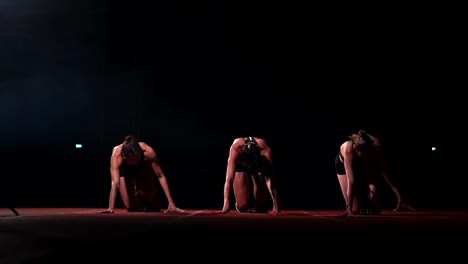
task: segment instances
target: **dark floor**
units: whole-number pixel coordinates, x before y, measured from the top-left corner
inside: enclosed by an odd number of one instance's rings
[[[275,261],[277,257],[301,258],[308,257],[315,258],[328,252],[328,257],[346,258],[347,248],[359,249],[363,252],[380,252],[387,257],[403,254],[420,253],[442,254],[446,247],[452,244],[456,246],[464,245],[468,234],[468,212],[460,211],[429,211],[401,212],[385,211],[379,216],[368,216],[340,217],[342,211],[332,210],[283,210],[281,215],[258,214],[233,212],[226,214],[220,214],[210,209],[190,210],[183,214],[165,214],[161,212],[147,213],[137,212],[129,213],[122,209],[118,209],[115,214],[97,214],[100,209],[92,208],[15,208],[20,215],[15,215],[9,208],[1,208],[0,213],[0,263],[82,263],[92,261],[118,262],[153,261],[191,261],[226,262],[226,257],[237,258],[244,254],[253,254],[258,257],[265,255],[265,260]],[[371,253],[350,253],[350,258],[359,258],[359,254]],[[445,260],[455,255],[445,255]]]

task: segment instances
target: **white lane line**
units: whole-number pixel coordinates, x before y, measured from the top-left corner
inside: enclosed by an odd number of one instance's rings
[[[203,210],[197,211],[196,211],[187,215],[184,215],[177,217],[167,223],[169,224],[179,221],[183,220],[183,219],[191,217],[204,212],[208,211],[208,209]]]

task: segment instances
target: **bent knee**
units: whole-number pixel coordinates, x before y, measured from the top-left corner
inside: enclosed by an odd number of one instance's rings
[[[235,206],[237,211],[241,212],[245,212],[249,209],[249,205],[246,203],[239,203],[237,201]]]

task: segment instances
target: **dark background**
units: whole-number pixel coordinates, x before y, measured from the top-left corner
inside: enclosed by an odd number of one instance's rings
[[[334,168],[334,159],[340,144],[352,133],[363,128],[381,138],[393,171],[409,201],[417,208],[466,208],[465,184],[467,176],[463,156],[465,128],[465,80],[461,77],[466,58],[463,30],[456,7],[432,6],[333,6],[260,3],[224,3],[220,1],[140,1],[133,1],[5,0],[0,3],[0,115],[2,121],[0,143],[2,167],[0,189],[3,206],[74,206],[107,207],[110,186],[109,159],[113,147],[123,141],[125,135],[134,134],[156,149],[177,205],[182,208],[221,208],[228,149],[234,138],[244,136],[265,137],[272,146],[279,183],[280,206],[284,208],[342,208],[343,202]],[[387,187],[385,205],[391,209],[395,204],[395,198]],[[84,145],[83,149],[75,149],[76,142]]]

